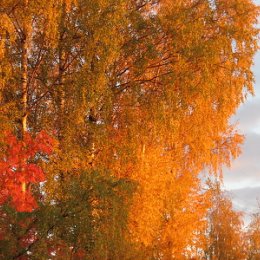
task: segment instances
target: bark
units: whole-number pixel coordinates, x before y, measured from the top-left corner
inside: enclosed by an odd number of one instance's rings
[[[28,32],[27,25],[25,25],[23,29],[23,37],[21,42],[22,46],[21,69],[21,79],[22,97],[22,101],[21,99],[22,105],[22,135],[27,131],[27,127],[28,107],[28,60]]]
[[[23,25],[22,29],[23,29],[22,33],[21,44],[21,49],[22,53],[21,60],[21,80],[22,96],[21,100],[22,106],[22,116],[21,120],[22,122],[21,137],[23,138],[26,131],[27,131],[27,127],[28,107],[28,58],[29,38],[29,26],[28,21],[24,20],[23,21]],[[21,182],[21,188],[24,194],[25,194],[27,187],[25,182]],[[24,4],[25,6],[25,12],[27,9],[28,5],[28,1],[25,0]]]
[[[59,62],[59,67],[58,88],[58,105],[59,113],[58,111],[59,116],[58,121],[58,125],[59,139],[61,140],[63,135],[62,132],[63,132],[64,124],[65,103],[65,80],[64,76],[65,68],[65,55],[64,46],[65,28],[66,8],[65,3],[63,3],[60,24],[60,32],[59,43],[58,48],[59,48],[58,52]]]

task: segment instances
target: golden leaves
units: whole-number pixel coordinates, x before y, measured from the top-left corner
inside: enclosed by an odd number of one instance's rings
[[[45,166],[49,177],[44,190],[49,197],[62,198],[63,179],[79,176],[80,172],[94,170],[122,179],[128,178],[138,185],[129,214],[128,224],[131,239],[147,248],[156,248],[161,253],[181,259],[181,255],[195,240],[195,234],[200,233],[204,224],[205,211],[208,207],[208,194],[203,192],[199,175],[202,170],[219,175],[223,165],[227,165],[240,153],[239,146],[244,139],[228,121],[245,97],[245,93],[252,93],[252,57],[257,47],[256,37],[257,31],[254,27],[257,11],[250,1],[244,0],[210,2],[205,0],[147,1],[140,5],[139,1],[109,0],[84,1],[64,0],[43,0],[39,1],[27,1],[26,13],[23,4],[14,7],[14,1],[3,1],[6,8],[0,17],[1,35],[1,73],[9,75],[0,78],[2,92],[1,100],[4,104],[4,114],[9,110],[15,110],[13,114],[4,119],[17,126],[17,118],[21,117],[19,100],[20,68],[21,60],[20,55],[22,39],[26,35],[28,42],[28,128],[33,134],[43,127],[56,134],[60,141],[59,148]],[[7,10],[13,10],[9,16]]]

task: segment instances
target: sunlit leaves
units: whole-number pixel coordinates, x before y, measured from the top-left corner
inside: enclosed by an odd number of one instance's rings
[[[225,192],[221,190],[220,183],[216,182],[217,183],[210,184],[209,191],[211,194],[211,204],[208,211],[208,220],[206,232],[206,247],[204,248],[206,257],[211,257],[213,256],[217,259],[229,260],[230,259],[245,259],[245,252],[246,254],[245,246],[245,242],[243,230],[243,213],[233,209],[232,201]]]
[[[252,93],[252,58],[257,48],[257,31],[255,27],[257,8],[248,0],[215,1],[201,0],[164,0],[156,1],[100,0],[66,0],[18,1],[2,0],[0,20],[1,31],[0,46],[0,86],[1,122],[0,129],[14,131],[19,138],[9,134],[0,140],[1,204],[10,202],[17,211],[32,211],[30,214],[44,214],[43,224],[37,226],[41,247],[33,249],[36,256],[43,254],[45,258],[66,258],[70,253],[79,259],[87,256],[91,259],[125,259],[129,258],[119,250],[122,226],[128,233],[128,257],[137,260],[149,259],[155,255],[161,259],[182,258],[189,248],[205,242],[201,236],[205,222],[205,214],[208,208],[208,193],[204,191],[199,174],[203,171],[219,177],[223,165],[230,165],[231,160],[239,155],[243,138],[228,121],[248,93]],[[125,189],[115,192],[117,185],[126,179],[137,184],[134,194],[125,193]],[[52,157],[53,142],[46,134],[40,133],[33,138],[42,128],[58,136],[59,144]],[[38,198],[41,206],[38,212],[34,210]],[[96,170],[104,178],[96,178],[92,170]],[[129,207],[124,207],[123,201],[129,202]],[[123,221],[123,225],[118,225],[117,220]],[[119,183],[112,181],[108,178],[115,178]],[[21,121],[26,117],[26,125]],[[28,57],[20,55],[26,52]],[[40,196],[35,195],[37,189]]]

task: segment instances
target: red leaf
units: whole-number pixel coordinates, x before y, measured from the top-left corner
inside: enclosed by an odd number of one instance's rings
[[[33,159],[37,153],[41,153],[49,155],[52,153],[54,141],[45,131],[41,131],[34,139],[28,132],[24,134],[23,140],[18,140],[15,136],[10,133],[6,133],[5,139],[7,146],[6,155],[2,158],[0,158],[0,186],[1,190],[0,195],[0,204],[5,203],[10,196],[12,200],[10,204],[18,211],[30,212],[37,207],[37,204],[29,189],[27,188],[30,183],[38,183],[44,181],[45,179],[44,173],[39,166],[28,161]]]

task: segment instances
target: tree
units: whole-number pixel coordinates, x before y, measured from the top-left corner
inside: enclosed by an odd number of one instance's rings
[[[97,171],[103,178],[105,188],[106,178],[114,178],[119,181],[127,179],[137,184],[132,203],[127,209],[128,242],[132,249],[125,258],[152,258],[154,254],[168,254],[168,259],[182,256],[198,231],[192,220],[200,226],[207,206],[206,199],[203,195],[199,175],[202,170],[209,170],[210,174],[218,175],[223,165],[229,165],[231,159],[238,156],[243,138],[228,121],[248,93],[253,93],[252,83],[253,77],[251,70],[252,58],[257,48],[257,30],[255,26],[258,10],[250,0],[214,1],[205,0],[153,1],[100,0],[32,1],[3,0],[0,5],[1,55],[0,99],[2,111],[0,129],[9,129],[20,143],[28,135],[37,136],[43,129],[59,142],[51,157],[44,163],[36,162],[45,173],[46,182],[38,186],[42,205],[53,207],[66,199],[67,188],[82,174],[88,179],[90,172]],[[107,244],[101,251],[112,252],[113,245]],[[179,225],[185,226],[185,233],[179,230],[172,232]],[[7,157],[4,147],[1,151],[1,158]],[[6,144],[0,138],[1,148]],[[111,233],[119,231],[116,225]],[[111,230],[107,222],[104,229]],[[21,187],[28,186],[22,182]],[[197,205],[196,210],[191,207]]]
[[[252,219],[249,225],[247,233],[248,252],[247,259],[250,260],[256,260],[260,259],[260,217],[259,213],[257,213],[252,216]]]
[[[205,252],[207,259],[213,260],[218,260],[245,259],[245,245],[243,227],[242,212],[238,212],[233,209],[232,201],[220,188],[220,184],[221,183],[217,182],[210,185],[210,190],[212,193],[212,204],[208,214],[207,240],[207,244]]]
[[[112,177],[105,177],[96,172],[91,172],[71,177],[69,182],[64,189],[63,199],[53,198],[52,204],[42,200],[39,208],[30,213],[17,212],[13,209],[6,206],[0,208],[0,246],[1,250],[0,255],[1,259],[84,259],[88,258],[95,259],[122,259],[131,248],[126,239],[127,235],[126,229],[128,208],[130,204],[132,194],[136,185],[128,180],[118,180]]]

